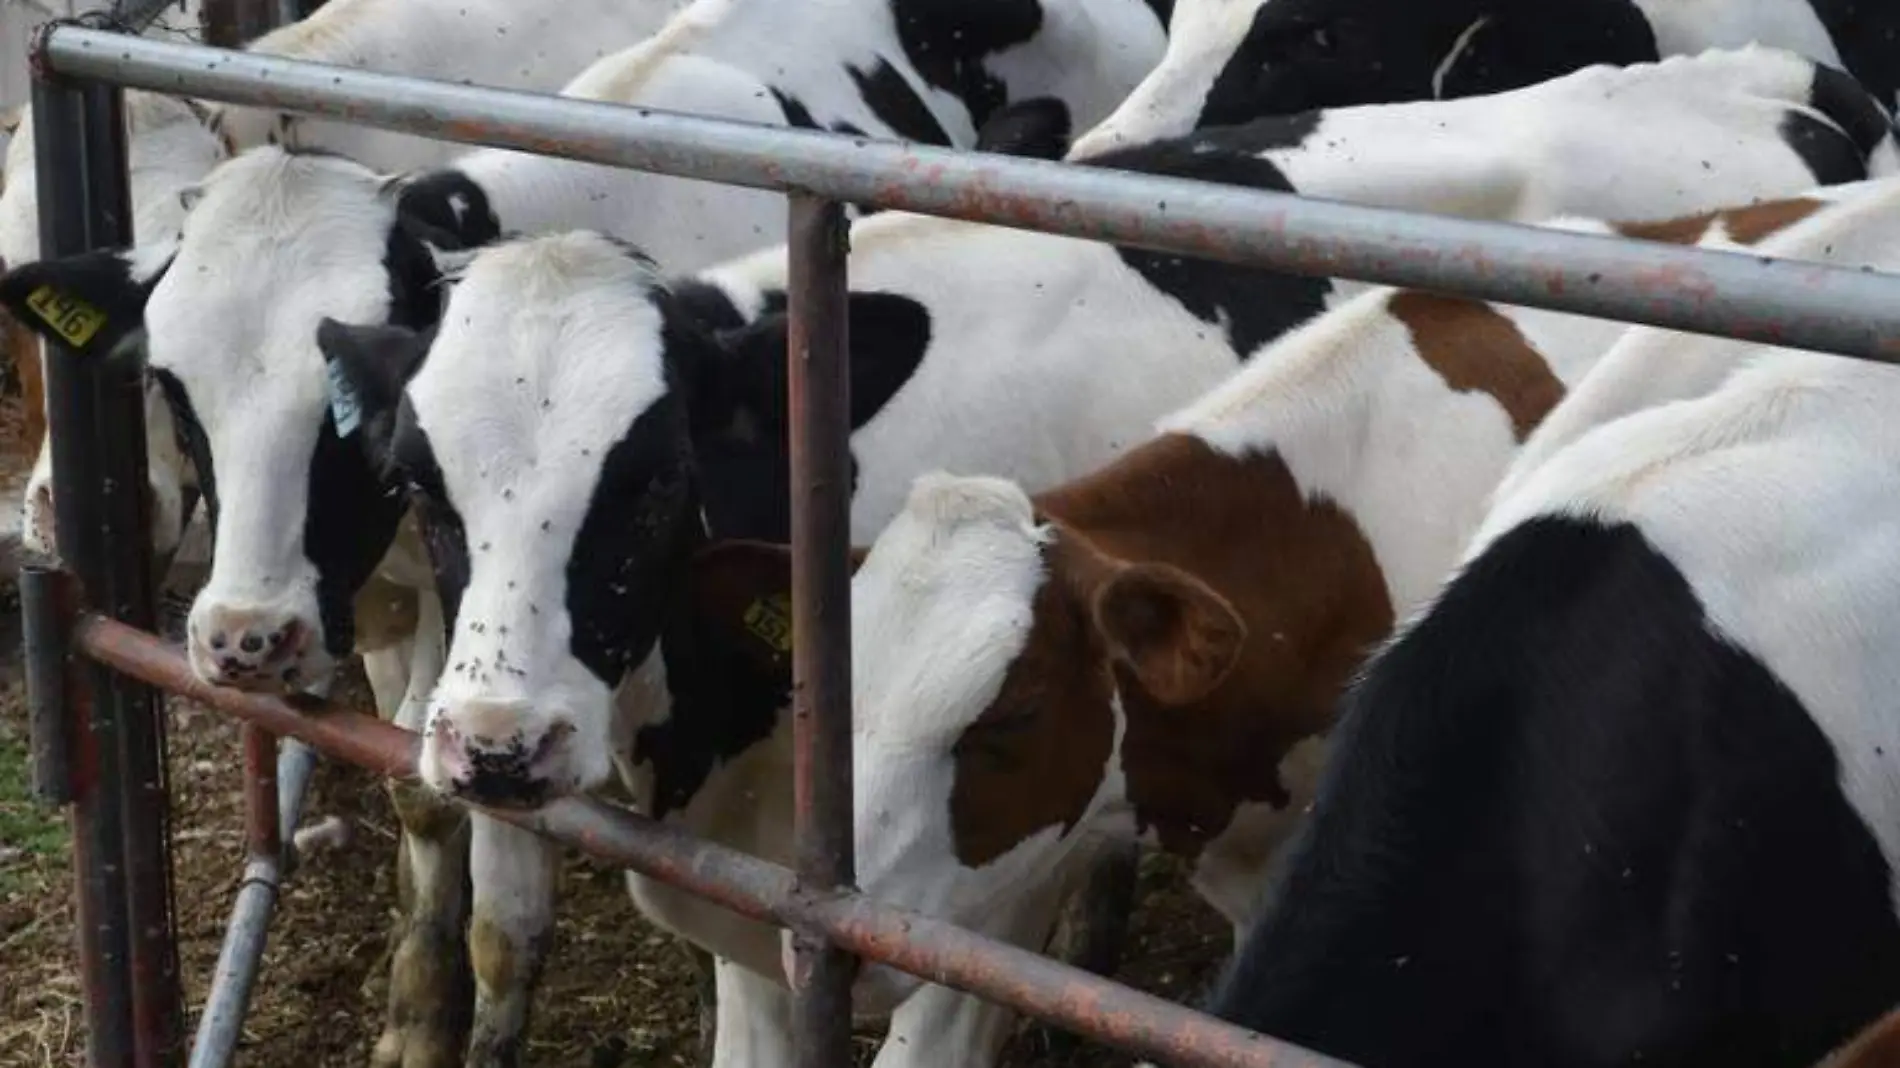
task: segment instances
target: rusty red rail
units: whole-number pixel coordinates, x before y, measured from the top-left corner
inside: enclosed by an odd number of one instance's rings
[[[1225,1068],[1317,1068],[1342,1064],[1072,967],[920,914],[886,905],[850,890],[802,887],[793,872],[598,800],[569,798],[534,812],[484,809],[489,814],[719,902],[744,916],[817,932],[852,953],[879,960],[914,975],[1004,1003],[1058,1026],[1172,1063]],[[73,648],[100,663],[277,735],[298,738],[324,753],[389,777],[412,778],[420,741],[414,733],[364,714],[312,703],[301,709],[279,699],[211,686],[198,680],[178,651],[153,635],[94,614],[82,617],[73,634]]]

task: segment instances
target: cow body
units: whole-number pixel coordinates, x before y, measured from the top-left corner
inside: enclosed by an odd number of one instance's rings
[[[1161,422],[1162,434],[1099,472],[1030,497],[1009,482],[971,477],[920,480],[902,514],[878,539],[854,582],[859,881],[869,894],[1004,936],[1069,876],[1069,852],[1098,835],[1134,837],[1194,861],[1196,888],[1242,932],[1265,864],[1309,797],[1333,701],[1364,652],[1438,586],[1522,442],[1625,330],[1614,322],[1383,289],[1365,293],[1279,341],[1207,397]],[[1890,190],[1891,180],[1741,209],[1728,222],[1756,240],[1821,208],[1822,199]],[[867,1008],[883,1004],[915,985],[892,971],[871,972],[860,994]],[[1695,240],[1703,231],[1688,221],[1625,229]],[[1560,228],[1611,233],[1606,224],[1570,219]]]
[[[1787,49],[1847,71],[1869,89],[1890,114],[1900,103],[1900,13],[1889,6],[1837,0],[1712,0],[1690,4],[1669,0],[1456,0],[1450,3],[1406,4],[1383,0],[1183,0],[1174,11],[1167,56],[1109,118],[1076,140],[1071,155],[1082,159],[1114,148],[1272,115],[1368,102],[1451,98],[1494,93],[1534,84],[1595,63],[1626,64],[1756,43]]]
[[[1377,656],[1346,702],[1314,811],[1268,891],[1261,918],[1210,1003],[1221,1016],[1365,1065],[1475,1064],[1810,1064],[1889,1007],[1900,992],[1900,923],[1895,920],[1896,798],[1893,641],[1900,640],[1900,589],[1886,559],[1899,440],[1889,415],[1900,381],[1882,365],[1759,348],[1714,392],[1605,423],[1550,458],[1491,511],[1459,570],[1425,613]]]
[[[678,710],[686,677],[725,676],[650,659],[681,623],[669,585],[701,536],[784,537],[782,253],[763,254],[673,289],[677,310],[646,311],[585,281],[597,270],[630,285],[576,239],[552,237],[474,256],[497,271],[478,295],[456,288],[440,334],[332,327],[325,349],[367,376],[361,394],[380,397],[361,425],[394,440],[392,455],[418,495],[453,624],[449,667],[432,704],[424,773],[436,788],[496,803],[529,803],[602,784],[615,754],[634,765],[632,786],[662,814],[689,809],[721,773],[742,771],[750,746],[777,736],[777,693],[767,683],[748,693],[732,733]],[[1331,300],[1329,283],[1288,290],[1285,276],[1223,268],[1203,273],[1180,262],[1088,243],[891,215],[854,227],[855,524],[867,534],[900,503],[909,476],[947,460],[1049,482],[1075,474],[1145,434],[1149,419],[1230,371],[1238,358]],[[644,890],[643,905],[746,968],[722,968],[722,1036],[742,982],[765,987],[753,999],[781,996],[757,972],[777,973],[769,929],[673,917]],[[1276,160],[1312,157],[1325,144],[1349,159],[1354,147],[1334,139],[1302,141],[1269,127],[1266,152],[1230,134],[1231,177],[1272,187],[1285,181]],[[1523,164],[1523,181],[1439,187],[1447,210],[1560,202]],[[1222,153],[1164,147],[1118,165],[1211,177]],[[1778,132],[1785,108],[1757,121],[1767,155],[1799,189],[1815,178]],[[1626,197],[1662,196],[1671,208],[1634,208],[1633,215],[1664,214],[1679,203],[1684,183],[1657,178],[1620,186]],[[736,787],[710,808],[713,834],[762,825],[724,807],[761,791]],[[1058,322],[996,314],[1025,293],[1047,293]],[[1639,105],[1647,117],[1697,98],[1675,81]],[[518,317],[552,333],[512,341],[494,316]],[[1775,75],[1796,100],[1806,100],[1812,67]],[[622,338],[615,346],[555,344],[555,337]],[[494,294],[532,291],[531,314]],[[1102,375],[1108,352],[1132,361],[1115,377]],[[628,352],[643,349],[661,364],[640,372]],[[565,615],[571,642],[541,633]],[[687,500],[704,508],[707,528],[694,530]],[[691,381],[699,366],[722,368],[708,383]],[[747,1041],[767,1043],[774,1027],[761,1023]],[[532,402],[476,401],[527,392]],[[470,417],[498,405],[508,418]],[[1362,154],[1354,180],[1375,167]],[[1034,427],[1034,442],[1010,435]]]

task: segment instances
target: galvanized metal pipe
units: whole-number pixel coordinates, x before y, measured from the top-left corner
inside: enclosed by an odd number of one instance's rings
[[[482,809],[493,816],[689,891],[748,917],[820,933],[854,954],[882,961],[912,974],[1015,1007],[1033,1017],[1183,1068],[1346,1068],[1341,1063],[924,915],[886,905],[848,890],[822,891],[803,885],[786,869],[595,799],[567,798],[534,812]],[[196,679],[178,651],[150,634],[98,616],[87,616],[74,628],[73,647],[90,658],[276,733],[301,739],[329,756],[349,761],[387,777],[413,779],[420,736],[372,716],[301,701],[302,710],[280,699],[207,685]]]
[[[788,388],[792,563],[794,812],[796,872],[801,890],[823,893],[853,886],[854,868],[851,719],[849,361],[847,329],[847,223],[840,203],[795,195],[789,200]],[[857,962],[814,929],[793,928],[794,1045],[800,1068],[833,1068],[851,1061],[851,990]]]
[[[1089,167],[735,122],[549,95],[463,85],[136,38],[58,24],[37,44],[39,63],[58,73],[145,89],[283,109],[444,140],[494,145],[710,181],[784,191],[1120,243],[1190,256],[1390,284],[1889,361],[1900,360],[1900,277],[1496,222],[1465,220]]]
[[[268,731],[248,721],[244,726],[248,850],[244,869],[188,1059],[190,1068],[220,1068],[233,1062],[283,880],[289,873],[295,851],[291,841],[314,760],[314,750],[288,738],[281,745]]]

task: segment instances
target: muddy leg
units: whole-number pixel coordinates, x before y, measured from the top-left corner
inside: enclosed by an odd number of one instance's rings
[[[465,936],[468,919],[469,835],[467,813],[416,782],[391,782],[389,789],[402,830],[399,876],[400,914],[394,931],[386,1025],[371,1054],[373,1068],[449,1068],[462,1064],[468,1034],[473,985]],[[402,726],[418,731],[426,725],[429,697],[442,668],[443,638],[439,601],[431,593],[419,597],[414,638],[364,655],[365,670],[377,692],[379,710]],[[385,704],[385,688],[400,677],[404,684],[393,688],[400,697],[392,711]]]
[[[713,1061],[717,1025],[716,972],[713,955],[685,938],[675,938],[675,945],[693,969],[696,977],[698,1035],[694,1063],[702,1067],[710,1065]]]
[[[553,908],[560,855],[559,847],[523,829],[476,814],[471,816],[471,881],[474,899],[468,941],[475,979],[475,1011],[467,1061],[468,1068],[511,1068],[519,1064],[535,990],[553,940]]]

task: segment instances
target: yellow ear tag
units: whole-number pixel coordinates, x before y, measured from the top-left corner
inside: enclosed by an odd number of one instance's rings
[[[84,346],[105,325],[107,317],[104,312],[47,284],[36,289],[27,298],[26,305],[57,335],[68,345],[75,348]]]
[[[754,600],[746,609],[743,616],[743,623],[747,630],[779,655],[788,654],[792,648],[792,629],[789,608],[789,595],[779,594],[771,597]]]

